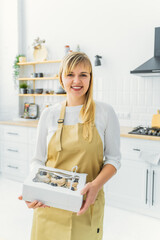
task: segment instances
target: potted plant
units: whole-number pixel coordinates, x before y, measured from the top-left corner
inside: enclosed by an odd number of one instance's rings
[[[13,66],[14,72],[13,70],[13,75],[14,85],[16,89],[18,87],[17,82],[16,82],[19,77],[20,66],[18,65],[19,61],[19,58],[24,57],[26,56],[24,55],[17,55],[15,58]]]
[[[21,83],[20,83],[19,87],[20,89],[20,93],[23,94],[27,94],[27,87],[28,87],[27,83],[23,83],[25,82]]]

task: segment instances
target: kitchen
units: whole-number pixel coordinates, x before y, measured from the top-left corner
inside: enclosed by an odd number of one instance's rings
[[[57,2],[53,1],[36,0],[12,1],[7,0],[0,3],[1,29],[0,50],[1,54],[0,109],[1,132],[0,145],[0,157],[1,167],[3,159],[2,148],[4,141],[1,128],[23,129],[21,144],[29,149],[22,153],[21,157],[28,153],[26,168],[34,149],[36,130],[36,120],[32,126],[25,127],[26,122],[30,125],[30,121],[20,121],[20,125],[13,125],[10,121],[15,123],[23,113],[24,101],[34,102],[34,97],[19,97],[19,89],[15,89],[13,78],[13,62],[17,54],[25,54],[28,62],[33,61],[33,41],[38,37],[45,40],[48,53],[48,60],[55,60],[63,58],[65,45],[70,45],[71,50],[75,51],[78,45],[92,60],[94,75],[94,99],[111,104],[117,113],[121,128],[121,149],[126,154],[122,160],[122,167],[118,173],[129,178],[136,176],[136,181],[131,182],[131,188],[127,185],[125,179],[121,178],[118,186],[119,192],[114,184],[118,175],[113,178],[108,186],[108,192],[105,218],[105,232],[104,239],[129,239],[138,240],[143,238],[159,240],[160,233],[158,229],[159,224],[158,211],[152,204],[159,195],[157,184],[158,165],[139,161],[139,152],[145,154],[147,150],[158,154],[159,142],[159,137],[153,136],[128,137],[127,132],[140,125],[147,127],[152,125],[152,118],[160,107],[160,85],[159,76],[155,77],[152,75],[147,77],[129,73],[149,59],[153,57],[154,53],[155,27],[159,27],[159,4],[158,0],[143,2],[145,1],[109,1],[79,1],[76,5],[74,0]],[[29,235],[32,213],[17,198],[21,192],[21,183],[1,175],[0,188],[2,195],[0,213],[5,218],[1,218],[0,239],[22,239],[22,233],[25,232],[23,239],[29,239]],[[44,96],[35,97],[35,101],[39,106],[39,110],[43,110],[47,105],[51,105],[58,101],[63,100],[63,96]],[[58,70],[58,64],[50,63],[36,68],[37,72],[56,75]],[[101,66],[95,66],[95,55],[101,55]],[[27,74],[33,73],[33,66],[22,66],[28,70]],[[129,168],[124,169],[123,159],[130,159],[127,163]],[[49,79],[44,88],[52,89],[52,85]],[[42,85],[40,82],[36,82],[39,89]],[[7,187],[11,193],[6,195]],[[22,73],[22,77],[26,76],[26,72]],[[14,205],[17,212],[12,211]],[[83,13],[83,18],[77,16]],[[58,87],[56,80],[54,88]],[[143,190],[137,187],[143,185]],[[3,122],[9,121],[7,125]],[[15,142],[10,140],[5,142]],[[15,153],[10,152],[10,156]],[[159,201],[154,203],[158,205]],[[123,210],[128,208],[129,211]]]

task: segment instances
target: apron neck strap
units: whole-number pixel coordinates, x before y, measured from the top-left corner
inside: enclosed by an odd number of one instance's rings
[[[57,144],[56,148],[57,146],[57,151],[61,151],[62,150],[61,141],[62,129],[64,124],[64,120],[66,105],[66,99],[62,104],[61,110],[60,117],[58,120],[58,127],[56,135],[57,140]]]
[[[62,101],[62,105],[60,114],[60,118],[58,120],[58,127],[62,127],[64,123],[64,119],[66,106],[66,99],[63,103]]]

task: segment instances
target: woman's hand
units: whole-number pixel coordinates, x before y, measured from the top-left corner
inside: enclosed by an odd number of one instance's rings
[[[46,205],[45,206],[42,202],[38,202],[37,200],[32,202],[26,201],[25,202],[29,209],[30,208],[31,208],[35,209],[39,207],[41,208],[50,207]],[[19,196],[18,198],[19,200],[23,200],[22,196]]]
[[[82,195],[86,194],[86,200],[84,200],[82,206],[80,210],[77,214],[78,216],[85,213],[91,204],[94,204],[95,201],[99,191],[99,189],[93,182],[89,182],[89,184],[88,182],[82,190],[81,193]]]

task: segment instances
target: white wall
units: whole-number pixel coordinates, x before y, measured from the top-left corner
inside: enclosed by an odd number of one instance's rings
[[[13,69],[12,67],[14,60],[15,57],[18,52],[18,42],[17,19],[17,0],[2,0],[0,3],[0,119],[2,120],[12,118],[12,117],[17,115],[18,108],[17,93],[14,88],[13,77],[12,78],[13,73]]]
[[[121,118],[127,117],[127,113],[131,115],[129,120],[120,119],[121,124],[126,125],[151,124],[152,114],[156,112],[157,108],[160,108],[160,78],[142,78],[130,75],[130,71],[137,67],[153,56],[154,44],[154,28],[160,26],[160,2],[157,0],[136,0],[132,1],[126,0],[98,0],[83,0],[79,1],[73,0],[63,0],[59,1],[53,0],[22,0],[23,4],[23,25],[21,35],[23,40],[22,47],[27,56],[28,60],[32,60],[32,46],[33,41],[37,36],[46,39],[46,43],[49,53],[49,59],[54,59],[61,58],[64,53],[64,45],[69,44],[74,51],[79,43],[82,51],[86,52],[93,63],[95,54],[102,55],[102,67],[94,67],[95,81],[94,95],[96,99],[111,103]]]

